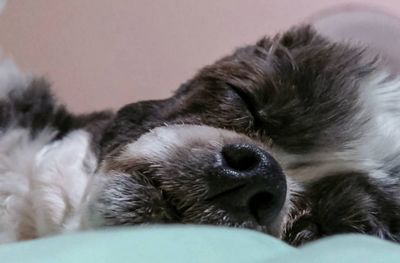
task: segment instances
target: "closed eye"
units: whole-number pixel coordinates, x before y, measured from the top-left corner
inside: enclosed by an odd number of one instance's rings
[[[253,97],[247,92],[235,86],[228,84],[228,87],[236,94],[237,94],[245,105],[247,109],[253,117],[254,123],[253,122],[254,127],[260,127],[260,117],[257,109],[257,105]]]

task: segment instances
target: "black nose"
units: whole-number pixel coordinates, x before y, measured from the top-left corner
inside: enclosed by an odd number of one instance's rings
[[[272,156],[257,146],[248,144],[230,144],[223,147],[222,151],[217,156],[217,160],[214,172],[210,174],[208,181],[209,187],[208,196],[208,200],[223,209],[236,218],[241,221],[255,221],[259,224],[266,225],[270,223],[274,220],[281,210],[285,201],[286,193],[286,180],[280,166]]]

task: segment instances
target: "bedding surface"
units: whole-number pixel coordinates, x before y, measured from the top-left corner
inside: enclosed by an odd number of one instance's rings
[[[51,262],[66,263],[75,262],[95,262],[99,263],[108,262],[172,262],[177,263],[204,262],[255,263],[262,262],[266,263],[293,262],[301,263],[324,262],[375,262],[400,262],[400,245],[377,239],[377,238],[359,235],[349,235],[335,236],[317,241],[300,248],[293,248],[274,238],[254,231],[215,227],[193,226],[153,226],[149,227],[108,229],[107,230],[70,234],[4,245],[0,245],[0,254],[1,262],[6,263],[20,262],[29,263],[38,262],[42,263]]]

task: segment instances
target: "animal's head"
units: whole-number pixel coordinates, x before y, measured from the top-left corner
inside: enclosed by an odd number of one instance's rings
[[[92,206],[95,216],[105,225],[156,223],[183,223],[208,224],[252,228],[281,237],[287,233],[297,215],[307,213],[308,206],[298,197],[306,195],[308,178],[322,178],[333,169],[317,165],[325,162],[338,164],[341,159],[333,160],[334,153],[343,151],[360,133],[360,129],[366,121],[365,115],[358,114],[362,106],[358,102],[360,81],[365,80],[373,70],[373,65],[364,59],[363,50],[345,45],[332,43],[317,34],[310,27],[299,27],[272,38],[263,38],[255,44],[244,47],[206,67],[176,91],[175,95],[165,100],[137,102],[121,108],[102,139],[102,162],[99,171],[106,176],[106,180]]]

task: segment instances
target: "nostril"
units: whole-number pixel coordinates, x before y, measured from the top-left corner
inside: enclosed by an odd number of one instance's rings
[[[251,170],[258,166],[261,160],[259,154],[249,145],[234,144],[232,145],[227,145],[223,147],[222,152],[222,156],[228,167],[235,170],[240,172],[245,171]]]
[[[272,194],[268,192],[260,192],[251,197],[248,204],[250,214],[254,217],[258,224],[264,224],[269,221],[270,217],[274,214],[272,210],[274,210],[275,205],[273,204],[275,200]]]
[[[287,190],[285,176],[278,162],[267,152],[258,146],[251,144],[238,143],[226,145],[222,148],[221,152],[217,153],[216,160],[207,178],[208,187],[207,196],[207,202],[211,202],[232,215],[239,222],[248,221],[258,225],[267,226],[275,220],[279,214],[285,202]]]

